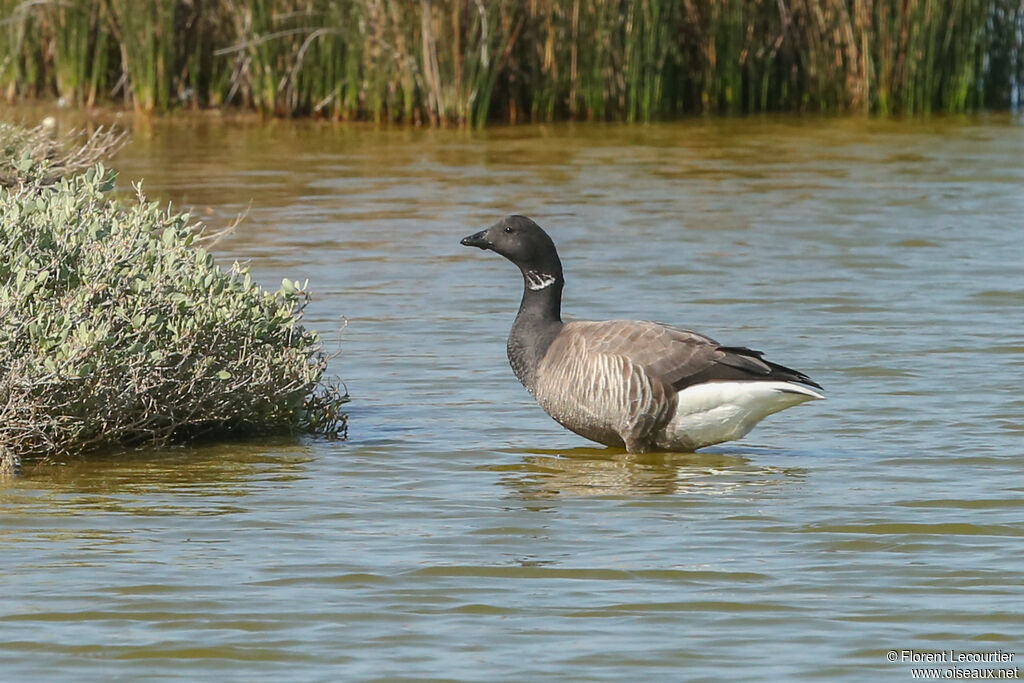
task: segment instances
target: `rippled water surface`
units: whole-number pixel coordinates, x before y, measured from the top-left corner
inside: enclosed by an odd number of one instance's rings
[[[315,295],[306,320],[343,352],[331,365],[353,395],[349,441],[284,441],[114,455],[61,465],[29,465],[21,478],[0,483],[0,676],[6,680],[369,680],[407,677],[464,680],[911,680],[910,663],[888,663],[888,650],[1013,652],[1023,668],[1024,604],[1024,127],[1004,119],[897,123],[838,120],[744,120],[627,127],[589,125],[501,128],[482,133],[175,119],[136,125],[134,141],[112,162],[126,181],[143,177],[149,196],[191,209],[217,228],[251,205],[247,220],[215,248],[224,263],[247,259],[261,282],[308,278]],[[514,379],[505,359],[504,340],[518,304],[520,276],[497,256],[458,246],[459,238],[510,212],[530,214],[549,228],[563,252],[568,316],[648,318],[693,327],[729,344],[753,346],[823,383],[830,398],[771,417],[744,440],[693,454],[626,455],[591,445],[549,420]]]

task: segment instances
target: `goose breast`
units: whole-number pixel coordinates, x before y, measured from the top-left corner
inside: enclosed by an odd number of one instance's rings
[[[675,412],[675,392],[658,371],[667,350],[663,332],[657,323],[614,321],[573,321],[566,324],[547,350],[538,368],[534,394],[541,407],[563,426],[589,439],[611,446],[630,447],[634,442],[648,441],[657,430],[666,424]]]

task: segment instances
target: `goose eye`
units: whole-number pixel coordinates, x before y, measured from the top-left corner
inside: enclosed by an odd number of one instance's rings
[[[512,231],[512,230],[511,226],[505,226],[504,231],[507,233],[511,233]]]

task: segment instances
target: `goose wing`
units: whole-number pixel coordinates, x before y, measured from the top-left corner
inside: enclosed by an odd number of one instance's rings
[[[657,322],[614,320],[610,321],[574,321],[566,325],[584,343],[588,353],[620,357],[632,366],[641,368],[650,377],[670,386],[677,391],[693,385],[711,381],[764,380],[796,382],[819,388],[820,386],[803,373],[764,359],[762,353],[748,348],[724,346],[702,334]]]

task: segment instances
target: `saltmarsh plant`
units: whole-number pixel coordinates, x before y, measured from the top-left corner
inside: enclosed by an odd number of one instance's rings
[[[287,279],[278,292],[263,291],[238,263],[225,272],[200,244],[201,233],[188,217],[144,199],[139,188],[133,200],[111,200],[114,175],[99,164],[82,174],[61,179],[48,187],[30,184],[0,189],[0,449],[24,456],[59,456],[106,447],[168,442],[200,436],[308,432],[337,436],[346,427],[340,408],[347,397],[321,381],[327,363],[319,336],[298,324],[309,295]]]
[[[100,127],[87,134],[78,130],[62,136],[56,135],[52,126],[44,125],[28,128],[0,121],[0,187],[50,185],[67,175],[82,171],[117,152],[127,140],[127,134],[121,131]]]

